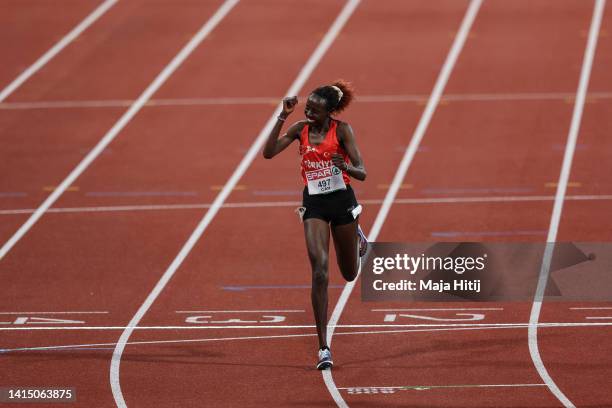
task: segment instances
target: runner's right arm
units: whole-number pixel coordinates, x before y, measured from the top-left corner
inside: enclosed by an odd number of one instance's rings
[[[283,111],[280,113],[276,123],[269,135],[263,150],[263,158],[270,159],[282,151],[298,138],[304,125],[302,121],[296,123],[289,127],[289,128],[285,134],[279,138],[279,135],[285,119],[293,112],[298,102],[297,96],[292,97],[287,97],[283,99]]]

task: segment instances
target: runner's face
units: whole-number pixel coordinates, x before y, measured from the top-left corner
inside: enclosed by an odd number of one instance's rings
[[[304,112],[307,120],[309,124],[322,125],[327,117],[329,113],[328,113],[325,99],[324,99],[317,95],[311,94],[307,100]]]

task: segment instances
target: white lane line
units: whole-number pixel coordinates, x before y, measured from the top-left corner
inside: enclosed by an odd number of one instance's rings
[[[612,316],[588,316],[584,318],[590,320],[608,320],[612,319]]]
[[[198,204],[180,204],[146,205],[100,206],[83,207],[49,208],[46,213],[84,213],[107,212],[154,211],[177,210],[206,209],[211,207],[212,203],[202,203]],[[394,204],[401,204],[405,205],[412,204],[418,205],[423,204],[450,204],[473,203],[539,201],[553,201],[555,196],[493,196],[491,197],[455,197],[413,198],[395,199]],[[291,207],[299,205],[301,201],[256,201],[252,202],[242,202],[224,203],[220,209],[243,208]],[[612,195],[574,195],[565,197],[565,200],[587,201],[612,200]],[[11,215],[30,214],[36,211],[35,209],[11,209],[9,210],[0,210],[0,215]],[[364,199],[359,202],[366,205],[377,205],[383,203],[384,199]]]
[[[176,311],[175,313],[183,314],[198,313],[275,313],[279,312],[288,313],[302,313],[306,310],[205,310],[203,311]]]
[[[0,109],[9,110],[47,109],[61,109],[84,108],[115,108],[128,107],[136,101],[131,99],[127,100],[100,100],[50,101],[15,102],[4,102],[0,103]],[[145,106],[149,106],[148,102]]]
[[[30,331],[91,330],[105,331],[120,330],[132,331],[137,330],[141,331],[152,330],[210,330],[229,329],[233,330],[240,329],[312,329],[317,327],[311,324],[305,324],[303,325],[202,325],[150,326],[68,326],[0,327],[0,331]],[[333,329],[338,328],[397,328],[446,327],[529,327],[529,323],[443,323],[437,324],[434,323],[430,324],[355,324],[329,325],[328,327]],[[612,322],[562,322],[558,323],[539,323],[537,326],[541,328],[592,327],[599,327],[612,326]],[[117,342],[118,345],[123,343]]]
[[[19,87],[53,58],[90,26],[115,4],[119,0],[107,0],[99,6],[58,42],[16,78],[0,92],[0,103],[3,101]]]
[[[503,308],[409,308],[407,309],[371,309],[372,312],[381,311],[385,312],[392,311],[500,311],[505,309]]]
[[[612,307],[570,307],[570,310],[612,310]]]
[[[211,206],[182,248],[145,300],[131,320],[128,326],[137,326],[140,321],[171,278],[200,238],[238,182],[260,151],[270,131],[276,123],[276,118],[282,107],[278,103],[273,113],[251,146],[230,178],[216,197]],[[297,95],[304,85],[358,5],[361,0],[348,0],[342,10],[303,67],[285,95]],[[133,329],[126,329],[122,334],[113,353],[110,370],[111,387],[115,401],[119,407],[126,407],[121,390],[120,381],[120,367],[121,357]]]
[[[467,37],[469,31],[481,5],[482,0],[471,0],[463,20],[440,72],[426,106],[387,193],[368,236],[369,241],[375,242],[392,204],[401,186],[410,165],[418,149],[422,139],[442,96],[444,89]],[[331,330],[328,329],[327,338],[328,344],[331,345],[334,327],[337,323],[357,281],[357,277],[355,280],[346,284],[334,309],[329,321]],[[323,370],[322,374],[327,387],[339,407],[348,407],[346,403],[338,391],[333,380],[332,370]]]
[[[172,60],[138,98],[98,143],[36,210],[18,230],[0,249],[0,262],[10,250],[14,246],[73,183],[116,137],[119,133],[141,109],[147,101],[166,81],[200,43],[214,28],[239,0],[226,0],[219,9],[187,44]]]
[[[519,383],[515,384],[464,384],[442,385],[419,385],[397,386],[364,386],[342,387],[338,387],[339,390],[356,391],[356,393],[363,393],[361,391],[368,391],[391,390],[419,390],[453,388],[494,388],[517,387],[532,387],[547,386],[543,383]]]
[[[261,105],[276,104],[281,97],[227,97],[205,98],[157,99],[152,99],[146,103],[145,107],[164,106],[172,107],[181,106],[233,105]],[[473,102],[514,101],[570,100],[575,97],[575,93],[554,93],[504,93],[482,94],[448,94],[442,97],[440,101]],[[77,108],[112,108],[129,106],[135,101],[129,100],[93,100],[10,102],[0,103],[0,109],[10,110],[27,109],[54,109]],[[409,94],[401,94],[399,95],[360,95],[356,103],[386,103],[409,102],[424,102],[429,95]],[[592,92],[586,97],[596,99],[612,99],[612,92]]]
[[[606,0],[595,0],[589,35],[584,56],[580,78],[569,132],[555,197],[554,205],[547,237],[547,242],[552,243],[556,242],[558,230],[575,150],[593,62],[604,8]],[[537,287],[530,315],[528,331],[528,342],[530,354],[537,372],[553,394],[566,408],[575,407],[554,381],[548,372],[544,364],[539,351],[537,335],[538,325],[544,294],[548,281],[554,246],[549,244],[545,248]]]
[[[190,40],[155,79],[137,100],[115,125],[103,139],[70,175],[62,183],[52,194],[42,207],[39,217],[74,181],[86,168],[106,147],[116,136],[175,71],[190,55],[196,48],[215,28],[237,4],[240,0],[226,0]],[[115,353],[111,363],[110,378],[111,388],[116,404],[120,407],[126,407],[119,383],[118,368],[118,363],[115,359]],[[31,218],[36,216],[36,212]],[[0,252],[0,260],[2,255]]]
[[[47,311],[45,312],[0,312],[0,315],[47,315],[68,314],[108,314],[108,311],[59,311],[53,312]]]
[[[162,340],[140,341],[133,341],[126,343],[129,345],[151,345],[168,344],[221,341],[237,340],[280,339],[306,337],[316,337],[317,333],[307,333],[305,334],[271,335],[255,336],[226,337],[218,338],[188,339]],[[354,331],[336,333],[337,336],[344,335],[390,334],[402,334],[416,332],[458,331],[475,330],[487,330],[523,328],[519,326],[509,326],[507,327],[479,327],[457,328],[436,328],[401,330]],[[98,343],[84,344],[62,345],[14,348],[10,349],[0,349],[0,353],[5,353],[19,351],[30,351],[51,350],[72,349],[81,348],[86,349],[92,347],[114,346],[118,343]]]

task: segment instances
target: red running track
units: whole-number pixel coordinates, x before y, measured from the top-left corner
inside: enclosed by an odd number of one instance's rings
[[[500,101],[446,100],[436,112],[398,198],[555,195],[547,183],[557,181],[573,107],[571,99],[510,100],[510,93],[575,93],[593,4],[585,1],[490,1],[484,1],[444,95],[495,94]],[[104,311],[96,314],[26,315],[79,320],[94,326],[125,326],[178,252],[206,209],[179,209],[53,213],[45,215],[0,263],[6,296],[1,298],[0,312]],[[339,328],[334,338],[334,380],[348,406],[500,406],[562,406],[542,384],[529,355],[526,328],[357,334]],[[313,329],[273,329],[135,330],[122,357],[120,384],[128,406],[332,406],[334,402],[314,366],[316,343]],[[189,326],[191,321],[240,319],[258,322],[283,317],[286,325],[312,325],[308,292],[309,274],[300,227],[289,203],[265,207],[223,208],[139,325],[144,326]],[[146,106],[55,206],[59,208],[127,205],[211,203],[275,107],[271,103],[238,105]],[[8,102],[116,100],[134,99],[221,3],[121,2],[12,96]],[[344,4],[340,1],[286,2],[240,2],[154,97],[162,99],[241,97],[281,97]],[[339,76],[354,80],[360,95],[429,95],[469,2],[375,1],[363,0],[301,92]],[[126,109],[117,107],[0,110],[0,135],[12,154],[3,156],[2,191],[22,192],[26,195],[0,198],[1,209],[35,208],[48,193],[44,188],[58,184]],[[76,386],[79,406],[115,406],[108,379],[111,353],[122,330],[3,331],[1,348],[98,344],[88,347],[3,353],[1,386]],[[437,241],[436,232],[458,232],[453,240],[544,241],[553,200],[510,203],[394,204],[378,241]],[[381,200],[424,109],[421,101],[372,102],[364,98],[343,116],[355,129],[369,172],[368,182],[354,184],[360,200]],[[609,329],[599,328],[549,328],[540,330],[540,350],[553,378],[576,406],[610,406],[605,380],[610,375]],[[609,125],[605,120],[610,100],[598,99],[587,102],[571,179],[581,183],[575,194],[607,195],[609,191]],[[291,149],[273,161],[255,160],[227,201],[237,203],[298,202],[297,154]],[[610,241],[604,217],[609,200],[567,200],[562,218],[559,239]],[[357,286],[339,324],[379,324],[382,314],[372,308],[428,307],[432,304],[361,304]],[[610,9],[606,9],[589,91],[606,92],[609,81]],[[486,323],[527,323],[530,304],[466,305],[504,309],[486,311]],[[568,310],[571,305],[545,305],[540,321],[583,320],[584,312]],[[29,214],[2,215],[1,236],[6,241]],[[330,309],[336,302],[343,281],[332,267]],[[368,231],[380,205],[368,204],[362,222]],[[424,390],[409,388],[383,393],[380,387],[438,386]],[[210,311],[279,310],[283,312],[214,313]],[[438,310],[433,315],[452,319],[455,312]],[[49,28],[62,33],[69,24]],[[507,387],[459,387],[490,384]],[[282,35],[288,20],[292,30]]]

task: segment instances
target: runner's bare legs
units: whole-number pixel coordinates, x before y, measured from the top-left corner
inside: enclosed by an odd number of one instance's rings
[[[354,280],[358,274],[360,261],[358,252],[359,240],[357,233],[358,220],[348,224],[337,226],[332,226],[331,229],[337,258],[337,262],[344,279],[349,282]]]
[[[304,221],[304,227],[307,249],[312,271],[312,280],[311,299],[315,317],[320,348],[327,347],[327,342],[328,290],[329,274],[328,270],[330,229],[328,223],[320,219],[311,218]],[[345,280],[351,281],[357,277],[359,263],[357,229],[357,221],[344,225],[331,227],[339,268]]]
[[[312,272],[312,280],[311,299],[315,317],[320,348],[327,347],[327,342],[326,338],[327,332],[328,286],[329,276],[328,272],[329,242],[330,236],[328,223],[323,220],[314,218],[310,218],[304,221],[304,227],[308,256],[310,261]]]

